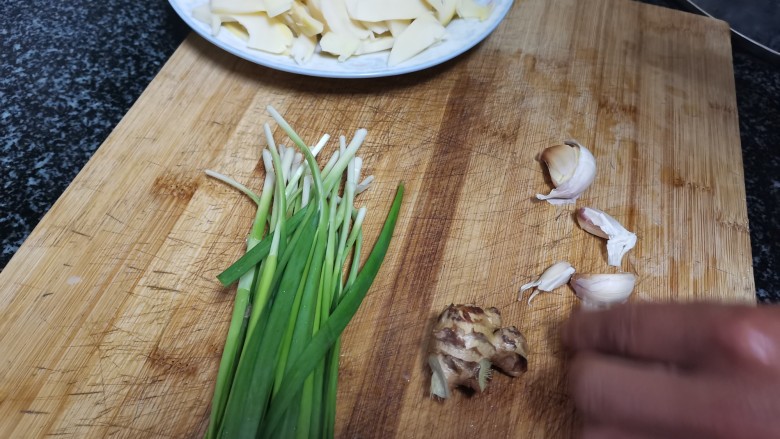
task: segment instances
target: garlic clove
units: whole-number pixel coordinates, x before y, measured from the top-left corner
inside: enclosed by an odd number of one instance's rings
[[[577,210],[577,221],[582,229],[594,235],[607,239],[608,264],[616,267],[620,267],[624,255],[636,245],[637,240],[637,236],[626,229],[615,219],[607,213],[597,209],[586,207]]]
[[[528,300],[529,305],[534,297],[541,292],[549,292],[567,283],[576,270],[567,262],[561,261],[549,267],[536,281],[522,285],[517,300],[521,300],[524,291],[533,288],[537,288],[531,295]]]
[[[552,181],[555,187],[560,185],[570,178],[574,174],[579,158],[579,149],[571,147],[565,144],[550,147],[544,150],[540,156],[540,158],[546,165]]]
[[[633,291],[635,285],[636,277],[633,273],[617,273],[613,274],[574,274],[569,282],[578,298],[582,300],[584,309],[598,309],[607,308],[613,305],[625,302]]]
[[[544,150],[540,157],[547,167],[552,181],[555,187],[548,195],[538,194],[535,196],[541,200],[545,200],[554,205],[571,204],[593,183],[596,173],[596,166],[595,159],[588,149],[573,140],[569,140],[563,145],[554,146]]]

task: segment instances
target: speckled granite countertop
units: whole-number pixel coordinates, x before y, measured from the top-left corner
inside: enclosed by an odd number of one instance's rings
[[[85,0],[62,2],[5,0],[0,7],[3,25],[0,29],[0,154],[0,267],[4,267],[29,233],[113,129],[187,34],[188,30],[166,2],[149,0],[89,2]],[[780,303],[780,274],[775,269],[780,266],[780,232],[775,224],[780,212],[780,66],[772,66],[737,50],[733,55],[756,288],[759,301]],[[676,3],[665,0],[646,0],[657,5],[676,8]]]

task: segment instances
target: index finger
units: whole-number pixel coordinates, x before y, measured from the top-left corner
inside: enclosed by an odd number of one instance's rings
[[[658,304],[624,305],[603,311],[574,313],[564,327],[562,335],[564,344],[576,351],[593,351],[645,360],[671,363],[682,366],[730,367],[736,364],[767,367],[777,369],[780,364],[780,308],[774,307],[759,308],[746,306],[709,304]]]

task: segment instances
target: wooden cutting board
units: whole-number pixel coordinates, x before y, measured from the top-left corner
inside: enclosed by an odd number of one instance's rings
[[[259,157],[262,123],[270,121],[264,106],[272,104],[312,143],[323,133],[351,135],[360,126],[370,130],[362,155],[376,182],[358,201],[369,208],[365,239],[372,244],[399,181],[406,181],[407,195],[388,257],[367,299],[345,333],[338,400],[338,437],[491,437],[546,438],[570,436],[578,422],[566,395],[564,355],[555,334],[577,301],[568,287],[538,297],[532,305],[517,301],[518,288],[558,260],[569,260],[581,272],[609,272],[603,241],[580,230],[573,219],[574,206],[555,207],[532,198],[550,188],[536,154],[571,137],[592,149],[600,169],[595,182],[577,204],[609,211],[640,238],[621,268],[639,275],[633,301],[708,300],[751,303],[755,301],[728,27],[725,23],[624,0],[525,0],[515,5],[504,23],[485,42],[457,59],[424,72],[386,79],[356,80],[315,79],[271,71],[228,55],[194,35],[187,39],[16,254],[0,276],[0,437],[199,437],[205,431],[212,388],[231,311],[233,290],[222,288],[214,276],[240,255],[253,210],[249,200],[203,175],[206,168],[217,170],[259,189],[263,177]],[[459,393],[445,403],[429,399],[425,348],[433,317],[452,301],[499,307],[506,323],[522,329],[531,344],[529,372],[515,380],[497,373],[487,392],[469,398]]]

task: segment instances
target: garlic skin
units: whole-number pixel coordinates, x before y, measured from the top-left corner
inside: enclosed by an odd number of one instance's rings
[[[535,287],[537,289],[530,296],[528,300],[529,306],[534,297],[541,292],[550,292],[559,287],[567,283],[576,270],[567,261],[560,261],[551,266],[535,281],[522,285],[518,296],[518,300],[522,300],[522,296],[524,291]]]
[[[607,308],[613,305],[625,302],[633,291],[637,277],[631,273],[616,273],[614,274],[576,274],[572,276],[570,283],[576,294],[582,300],[584,309],[600,309]]]
[[[553,205],[573,204],[582,193],[593,183],[596,173],[596,164],[595,159],[589,150],[574,140],[568,140],[562,145],[553,146],[544,150],[539,158],[546,163],[552,182],[555,187],[548,195],[536,194],[537,199],[544,200]]]
[[[611,266],[620,267],[624,255],[636,245],[637,240],[637,236],[626,229],[613,217],[602,211],[594,208],[585,207],[577,209],[576,217],[579,224],[582,229],[594,235],[607,239],[608,264]]]

